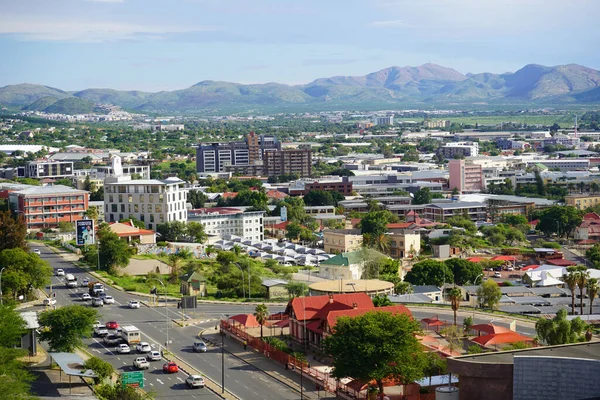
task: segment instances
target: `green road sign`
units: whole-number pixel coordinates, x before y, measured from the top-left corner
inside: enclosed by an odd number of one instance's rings
[[[132,372],[123,372],[121,375],[121,381],[123,386],[128,386],[135,387],[144,388],[144,371],[134,371]]]

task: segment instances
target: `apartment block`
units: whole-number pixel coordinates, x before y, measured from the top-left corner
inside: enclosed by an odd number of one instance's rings
[[[466,217],[474,222],[487,220],[487,207],[485,203],[460,201],[447,203],[429,204],[424,207],[422,215],[427,219],[436,222],[445,223],[448,218],[456,216]]]
[[[451,121],[449,120],[425,120],[424,123],[424,127],[427,128],[436,128],[449,129],[451,125]]]
[[[373,119],[373,123],[378,126],[388,126],[393,125],[394,121],[394,119],[393,115],[388,115],[384,116],[375,116]]]
[[[363,236],[360,229],[355,229],[343,230],[323,230],[323,236],[324,252],[331,254],[337,254],[359,250],[362,246],[363,240]]]
[[[46,178],[66,178],[74,176],[73,162],[65,161],[33,161],[28,163],[25,169],[25,176],[31,178],[39,179]]]
[[[24,217],[28,229],[35,230],[58,227],[59,222],[64,222],[73,223],[78,220],[83,219],[84,213],[88,208],[89,194],[87,191],[83,191],[60,185],[53,186],[32,186],[22,189],[9,192],[8,196],[11,208]]]
[[[345,196],[351,195],[352,191],[352,182],[346,182],[322,180],[316,180],[310,183],[305,183],[305,193],[312,190],[332,191],[336,191],[340,193]]]
[[[565,196],[565,203],[566,205],[575,207],[580,210],[584,210],[594,206],[600,204],[600,195],[582,194],[573,194]]]
[[[391,257],[398,259],[406,259],[418,256],[421,250],[420,233],[395,233],[387,235],[390,241],[389,252]]]
[[[457,142],[455,143],[447,143],[443,146],[438,149],[438,154],[442,155],[447,159],[452,159],[457,156],[470,157],[474,157],[478,156],[479,152],[479,144],[476,142]]]
[[[192,210],[188,213],[188,220],[204,224],[206,234],[222,238],[226,236],[235,235],[253,241],[259,242],[264,240],[264,211],[246,212],[236,208],[220,207],[214,208],[207,208]]]
[[[184,182],[178,178],[173,177],[162,180],[149,179],[133,180],[128,177],[106,177],[104,185],[104,196],[105,218],[106,222],[115,222],[132,217],[144,222],[148,229],[155,230],[158,224],[174,221],[187,221],[187,212],[186,207],[187,191],[184,187]]]
[[[308,149],[285,149],[287,150],[275,151],[264,151],[263,158],[264,172],[266,176],[275,176],[296,173],[300,175],[300,177],[310,177],[312,166],[312,150]]]
[[[450,160],[448,165],[449,173],[449,189],[452,190],[457,189],[460,193],[469,192],[480,192],[484,187],[484,182],[482,169],[481,165],[471,163],[464,160],[453,159]]]

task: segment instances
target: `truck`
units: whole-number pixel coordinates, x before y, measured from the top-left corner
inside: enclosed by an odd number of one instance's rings
[[[100,293],[104,293],[105,289],[103,284],[97,281],[93,281],[95,282],[90,282],[88,285],[89,293],[90,295],[95,297],[99,295]]]
[[[76,288],[77,286],[77,279],[74,275],[70,274],[67,274],[66,277],[66,286],[69,288]]]
[[[139,369],[148,369],[149,367],[149,363],[145,357],[137,357],[133,362],[133,366]]]
[[[122,326],[121,329],[122,329],[121,334],[122,338],[128,345],[137,344],[141,342],[141,334],[140,330],[136,327],[132,325],[127,325],[129,326]]]

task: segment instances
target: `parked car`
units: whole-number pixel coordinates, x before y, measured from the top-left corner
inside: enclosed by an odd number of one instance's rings
[[[115,329],[119,328],[119,325],[117,321],[108,321],[105,325],[107,329],[115,330]]]
[[[172,362],[168,362],[163,365],[163,372],[166,373],[177,373],[179,369],[176,363],[171,361]]]
[[[154,350],[147,353],[146,358],[150,361],[160,361],[162,358],[160,352]]]
[[[119,344],[121,343],[122,339],[120,335],[113,334],[109,334],[104,337],[104,343],[112,345]]]
[[[96,336],[103,337],[107,335],[109,333],[107,328],[103,326],[98,326],[100,327],[95,328],[94,333]]]
[[[144,357],[137,357],[133,362],[134,367],[138,368],[139,369],[148,369],[150,365],[146,358]]]
[[[152,351],[152,349],[148,342],[141,342],[140,343],[136,345],[136,351],[139,353],[147,353],[151,351]]]
[[[81,282],[81,286],[84,287],[88,287],[89,283],[89,279],[88,278],[84,278]]]
[[[130,300],[128,304],[129,308],[133,309],[137,309],[140,308],[140,303],[136,300]]]
[[[203,378],[199,375],[191,375],[186,378],[186,384],[191,388],[204,388],[205,386],[205,382]]]
[[[33,253],[39,255],[41,255],[41,251],[40,250],[36,248],[36,249],[33,250]]]
[[[495,272],[494,275],[494,277],[499,278],[501,278],[502,277],[500,272]]]
[[[87,293],[83,293],[81,297],[81,300],[84,301],[88,301],[92,299],[92,297]]]
[[[119,345],[116,349],[117,352],[121,354],[125,354],[130,353],[131,349],[130,349],[129,345],[122,343],[123,344],[119,344]]]
[[[56,275],[59,276],[65,276],[65,273],[63,269],[57,269],[56,271]]]
[[[103,299],[104,304],[114,304],[115,302],[114,298],[112,296],[106,295],[108,296],[104,296]]]
[[[194,342],[193,347],[194,352],[207,352],[207,348],[206,344],[202,341],[196,341],[198,342]]]
[[[105,325],[103,324],[98,320],[97,319],[93,325],[94,330],[99,327],[103,327]]]
[[[94,307],[103,307],[104,303],[102,299],[98,298],[92,298],[91,306],[92,305]]]
[[[56,300],[55,298],[45,298],[43,301],[43,305],[46,306],[55,305],[57,301]]]

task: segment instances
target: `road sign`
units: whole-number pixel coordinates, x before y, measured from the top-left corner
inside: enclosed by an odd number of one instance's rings
[[[139,388],[144,388],[144,371],[133,371],[131,372],[123,372],[121,375],[121,381],[123,386],[129,386]]]

